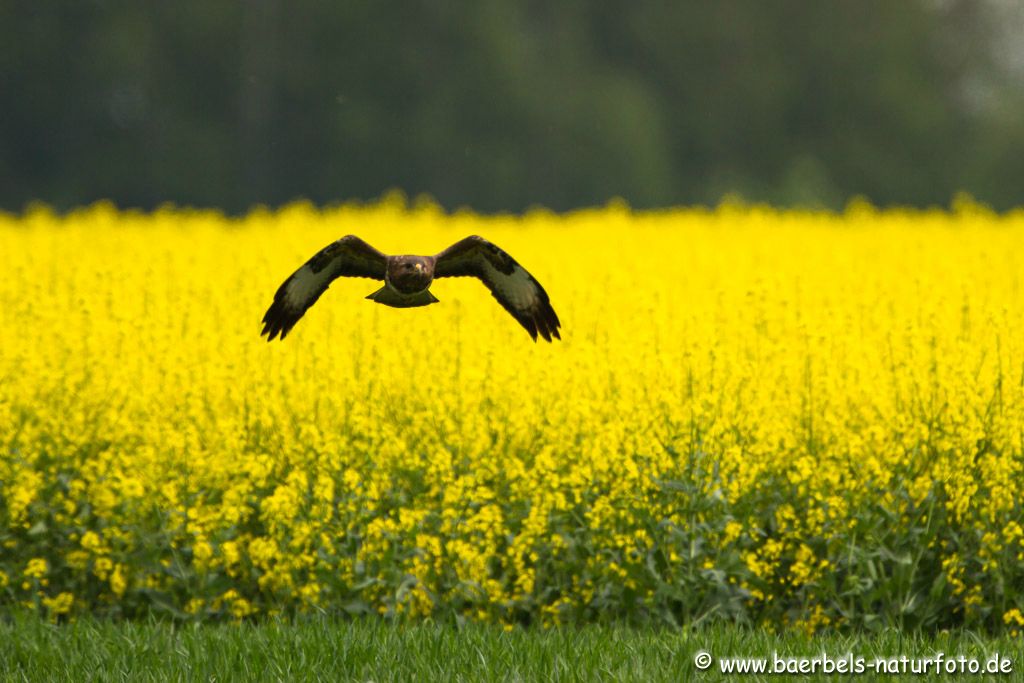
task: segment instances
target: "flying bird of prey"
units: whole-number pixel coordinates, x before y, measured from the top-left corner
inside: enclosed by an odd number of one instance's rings
[[[398,308],[418,307],[438,302],[429,289],[436,277],[476,277],[486,285],[494,297],[527,331],[535,342],[539,333],[545,340],[560,339],[560,322],[543,287],[505,251],[479,236],[466,237],[435,256],[385,255],[355,235],[348,235],[320,250],[281,285],[263,319],[264,326],[261,335],[268,335],[268,342],[279,336],[282,341],[296,323],[327,289],[332,281],[341,276],[370,278],[384,281],[384,286],[366,297],[378,303]]]

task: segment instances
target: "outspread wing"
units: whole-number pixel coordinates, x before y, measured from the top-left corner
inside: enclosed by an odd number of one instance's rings
[[[479,236],[471,236],[460,241],[435,256],[434,278],[476,276],[486,285],[496,299],[527,331],[536,342],[538,333],[549,342],[554,338],[560,339],[559,329],[560,322],[543,287],[505,251]]]
[[[276,292],[273,302],[263,318],[264,325],[261,335],[268,335],[269,342],[279,335],[282,340],[306,311],[327,289],[332,281],[341,276],[360,277],[384,280],[386,270],[387,256],[354,235],[348,235],[323,248],[287,279]]]

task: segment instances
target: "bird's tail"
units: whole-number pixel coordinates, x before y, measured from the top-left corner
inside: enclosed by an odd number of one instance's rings
[[[387,286],[385,286],[380,289],[370,294],[366,298],[391,307],[403,308],[425,306],[439,301],[428,289],[411,295],[403,295]]]

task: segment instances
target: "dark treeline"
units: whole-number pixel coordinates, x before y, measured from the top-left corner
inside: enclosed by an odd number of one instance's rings
[[[420,0],[357,2],[338,0],[178,0],[14,2],[0,3],[0,208],[17,211],[36,199],[63,209],[107,197],[124,206],[149,208],[164,202],[242,211],[255,204],[277,205],[300,197],[323,203],[378,196],[390,188],[431,195],[448,208],[467,205],[482,211],[521,210],[534,204],[560,209],[603,203],[618,195],[637,207],[716,202],[728,192],[756,201],[838,207],[857,194],[880,204],[944,205],[961,189],[1001,209],[1024,202],[1024,103],[1007,26],[1006,3],[965,0],[727,0],[715,2],[665,2],[658,0]]]

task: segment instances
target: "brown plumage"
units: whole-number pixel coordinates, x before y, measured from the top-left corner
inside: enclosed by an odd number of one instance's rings
[[[542,286],[506,252],[479,236],[466,237],[435,256],[385,255],[354,235],[348,235],[322,249],[293,274],[281,285],[264,317],[262,335],[267,335],[269,341],[277,337],[284,338],[309,307],[314,304],[337,276],[363,277],[385,281],[385,286],[366,297],[376,302],[398,308],[416,307],[438,302],[429,289],[436,277],[476,277],[484,283],[498,302],[523,326],[536,342],[538,334],[546,340],[559,339],[560,322]]]

